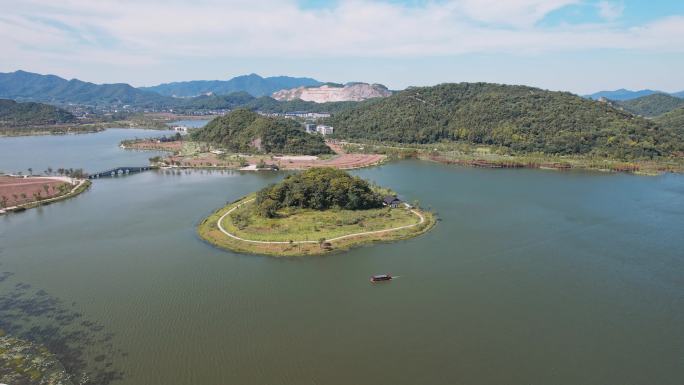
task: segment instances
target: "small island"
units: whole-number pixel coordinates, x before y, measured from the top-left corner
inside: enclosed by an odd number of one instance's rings
[[[375,186],[361,178],[352,176],[345,171],[332,168],[312,168],[305,171],[287,176],[284,180],[238,200],[216,211],[202,222],[197,229],[200,237],[216,246],[238,252],[276,256],[320,255],[374,242],[399,240],[415,237],[431,229],[436,223],[434,214],[399,200],[390,190]]]

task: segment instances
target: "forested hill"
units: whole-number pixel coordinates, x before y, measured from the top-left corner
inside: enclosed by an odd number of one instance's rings
[[[224,116],[215,118],[205,126],[191,134],[192,139],[215,144],[231,151],[252,153],[256,152],[269,153],[303,154],[314,155],[331,153],[330,149],[325,143],[321,136],[306,133],[301,125],[295,121],[288,119],[279,119],[262,116],[254,112],[244,109],[237,109]]]
[[[75,118],[72,114],[62,109],[52,106],[40,103],[29,102],[23,103],[19,103],[12,100],[0,99],[0,127],[21,127],[46,125],[75,122]]]
[[[666,94],[662,93],[658,93],[641,97],[625,101],[616,102],[617,105],[632,113],[648,117],[654,117],[684,106],[684,99]]]
[[[680,150],[684,144],[681,133],[670,129],[660,129],[655,123],[614,108],[609,104],[585,99],[569,93],[548,91],[524,86],[515,86],[484,83],[460,83],[407,89],[387,98],[370,100],[336,114],[327,121],[335,127],[335,136],[343,138],[376,140],[403,143],[432,143],[440,141],[460,141],[506,147],[513,153],[543,152],[549,154],[589,154],[602,155],[620,159],[664,155]]]

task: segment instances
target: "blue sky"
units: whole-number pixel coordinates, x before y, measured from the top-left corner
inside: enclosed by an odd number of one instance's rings
[[[255,72],[265,76],[276,75],[308,76],[327,81],[356,81],[379,82],[397,90],[412,85],[429,85],[445,82],[476,81],[522,84],[581,93],[620,88],[650,88],[673,92],[684,89],[684,1],[586,0],[271,0],[97,0],[0,0],[0,34],[0,48],[6,55],[0,63],[0,72],[25,70],[96,82],[126,82],[136,85],[150,85],[162,82],[197,79],[225,79],[238,75]]]

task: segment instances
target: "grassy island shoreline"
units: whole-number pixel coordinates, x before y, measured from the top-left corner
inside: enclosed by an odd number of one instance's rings
[[[217,246],[240,252],[280,256],[317,255],[339,250],[345,250],[357,245],[380,241],[388,241],[414,237],[430,229],[435,223],[434,215],[401,201],[392,190],[382,187],[341,170],[332,168],[313,168],[286,177],[278,183],[267,186],[257,192],[232,203],[216,211],[199,225],[198,232],[202,238]]]
[[[436,223],[435,214],[416,208],[385,208],[357,211],[332,209],[315,213],[311,210],[295,210],[289,213],[284,224],[276,224],[282,219],[261,220],[251,229],[239,230],[231,221],[229,215],[238,209],[254,203],[255,194],[250,194],[215,211],[201,222],[197,229],[198,235],[204,240],[217,247],[241,253],[274,256],[278,257],[293,256],[321,255],[348,250],[353,247],[374,243],[396,241],[416,237],[430,230]],[[289,229],[280,231],[258,232],[264,226],[284,227],[296,223],[295,229],[288,234]]]

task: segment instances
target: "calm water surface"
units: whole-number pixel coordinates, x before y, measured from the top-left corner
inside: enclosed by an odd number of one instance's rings
[[[123,150],[117,146],[122,140],[138,138],[160,137],[166,135],[171,135],[174,131],[134,129],[125,129],[109,129],[96,133],[61,135],[32,136],[0,138],[0,172],[22,172],[27,175],[27,168],[32,167],[34,173],[41,173],[50,166],[55,170],[59,168],[82,168],[87,172],[96,172],[120,166],[141,166],[149,164],[149,158],[163,153],[145,151]]]
[[[411,241],[365,247],[327,257],[282,259],[243,255],[218,250],[198,239],[194,226],[214,209],[282,177],[274,173],[203,172],[175,173],[153,172],[95,181],[91,190],[74,199],[0,219],[0,273],[0,317],[0,325],[14,333],[45,342],[79,367],[88,367],[92,376],[114,384],[442,384],[683,384],[684,371],[684,176],[643,177],[529,170],[481,170],[407,161],[355,172],[435,209],[442,220],[432,232]],[[387,272],[402,276],[389,284],[369,285],[368,275]],[[13,164],[31,163],[34,157],[27,153]],[[82,137],[73,136],[76,147]]]

